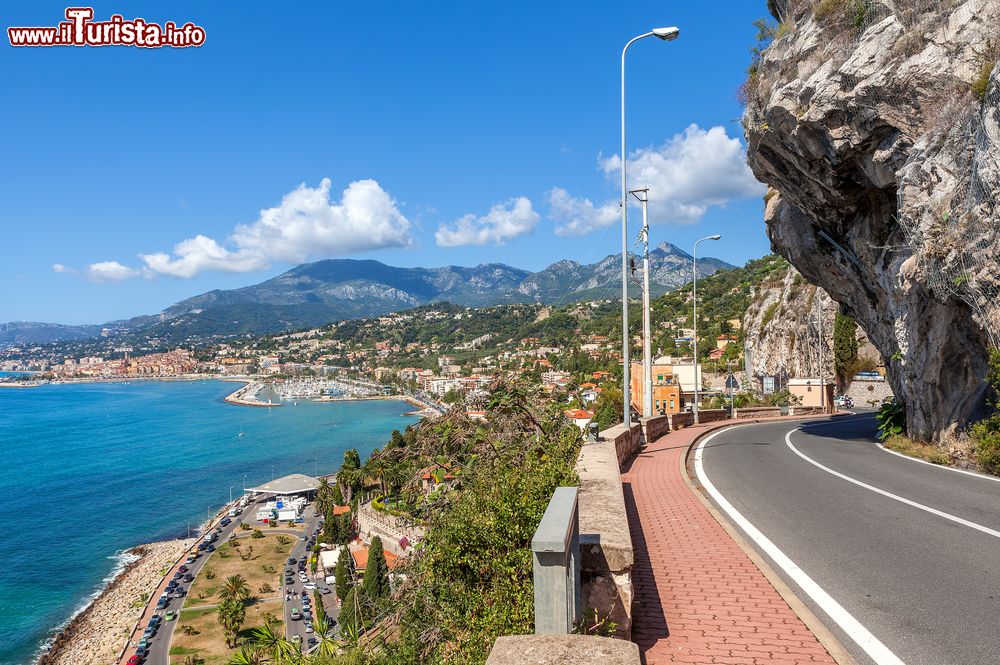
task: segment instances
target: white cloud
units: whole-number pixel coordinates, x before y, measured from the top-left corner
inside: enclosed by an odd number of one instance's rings
[[[148,270],[156,274],[161,274],[184,278],[190,278],[206,270],[216,270],[226,272],[246,272],[267,268],[267,261],[262,253],[242,250],[233,252],[225,249],[214,240],[201,234],[178,243],[173,249],[173,256],[163,253],[140,255]]]
[[[479,217],[473,214],[468,214],[457,220],[451,228],[441,224],[435,235],[438,246],[451,247],[469,245],[501,244],[531,232],[537,224],[539,216],[533,209],[531,201],[527,198],[522,196],[510,200],[502,204],[495,204],[485,216]]]
[[[176,244],[171,253],[160,252],[140,255],[146,274],[190,278],[209,270],[240,273],[265,269],[272,260],[299,263],[311,257],[344,255],[376,249],[409,245],[411,223],[398,209],[392,197],[373,180],[361,180],[350,183],[336,202],[330,199],[331,180],[325,177],[317,188],[311,188],[303,184],[284,196],[278,206],[261,210],[257,220],[251,224],[237,226],[229,237],[230,249],[212,238],[200,234]]]
[[[678,134],[660,146],[640,149],[629,155],[629,183],[631,188],[648,187],[650,223],[694,224],[712,207],[724,206],[733,200],[763,195],[767,189],[754,178],[745,162],[745,150],[739,139],[729,137],[722,126],[706,130],[693,123],[682,134]],[[614,223],[617,218],[618,204],[617,199],[595,207],[589,200],[570,197],[564,190],[554,189],[549,194],[553,217],[557,220],[556,233],[562,235],[580,235]],[[620,156],[599,159],[599,167],[610,180],[616,180],[620,171]]]
[[[411,223],[398,209],[394,200],[375,180],[354,181],[343,191],[341,201],[331,203],[329,196],[331,181],[325,177],[317,189],[303,185],[284,196],[279,206],[263,210],[255,224],[238,226],[231,237],[240,250],[258,252],[265,257],[290,262],[301,262],[311,255],[343,255],[389,247],[403,247],[409,245]]]
[[[116,261],[105,261],[88,265],[84,272],[85,275],[88,280],[96,283],[102,283],[120,281],[138,276],[140,271],[122,264]]]
[[[57,273],[62,274],[74,274],[78,272],[77,270],[71,267],[64,265],[60,263],[56,263],[52,265],[52,270]]]
[[[590,199],[573,197],[563,188],[554,188],[547,193],[547,201],[550,207],[550,215],[559,222],[556,227],[555,231],[557,235],[582,235],[599,228],[607,227],[620,219],[620,207],[616,200],[596,207]]]

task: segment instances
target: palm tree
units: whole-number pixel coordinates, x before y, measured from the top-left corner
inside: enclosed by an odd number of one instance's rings
[[[265,661],[265,653],[256,644],[244,644],[230,659],[228,662],[229,665],[262,665]]]
[[[236,647],[237,636],[246,616],[246,608],[244,604],[241,600],[233,599],[228,599],[220,603],[217,610],[218,620],[224,630],[226,641],[228,647]]]
[[[315,633],[318,640],[317,653],[326,656],[331,656],[337,653],[338,649],[337,642],[332,636],[334,624],[327,616],[323,615],[322,617],[318,617],[314,624]]]
[[[316,505],[316,509],[319,514],[326,515],[331,512],[335,503],[333,497],[333,490],[327,478],[321,478],[317,492],[315,501]]]
[[[266,623],[263,627],[254,628],[251,632],[251,638],[255,645],[260,648],[263,652],[270,654],[274,663],[278,663],[291,662],[297,652],[295,645],[290,641],[276,633],[271,623]]]
[[[247,581],[242,575],[232,575],[226,579],[219,593],[220,599],[224,601],[231,600],[245,601],[251,595],[251,590]]]

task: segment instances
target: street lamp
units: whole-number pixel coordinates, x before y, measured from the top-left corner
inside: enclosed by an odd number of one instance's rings
[[[695,424],[699,423],[699,384],[698,357],[697,308],[697,248],[699,243],[710,240],[717,241],[721,239],[721,235],[717,234],[697,240],[694,245],[693,256],[693,339],[693,346],[694,356],[693,360],[694,388],[693,418]]]
[[[622,288],[623,382],[624,424],[627,429],[631,426],[630,366],[630,351],[628,317],[628,250],[627,217],[628,198],[627,177],[625,81],[625,58],[629,47],[636,42],[647,37],[654,36],[664,41],[673,41],[679,36],[680,30],[675,27],[662,27],[637,36],[628,41],[622,50],[621,59],[621,191],[620,203],[621,209],[622,263]]]
[[[231,504],[233,501],[232,495],[232,491],[235,486],[235,485],[229,487],[229,503]]]

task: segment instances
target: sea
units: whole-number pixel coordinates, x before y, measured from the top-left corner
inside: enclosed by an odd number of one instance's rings
[[[242,490],[290,473],[321,474],[336,472],[347,448],[357,448],[363,458],[387,441],[393,429],[403,429],[417,418],[401,415],[413,407],[402,401],[297,402],[271,408],[231,405],[222,400],[240,384],[212,381],[135,381],[0,389],[0,500],[5,505],[0,565],[0,665],[23,665],[33,662],[56,630],[88,604],[128,561],[122,552],[142,543],[186,536]]]

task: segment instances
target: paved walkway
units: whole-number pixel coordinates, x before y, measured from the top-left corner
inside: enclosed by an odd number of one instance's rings
[[[648,446],[623,473],[626,507],[635,550],[633,640],[639,645],[647,665],[670,663],[782,664],[836,662],[742,549],[721,526],[686,481],[681,467],[689,444],[706,430],[718,428],[722,423],[705,426],[690,427],[669,434]]]

